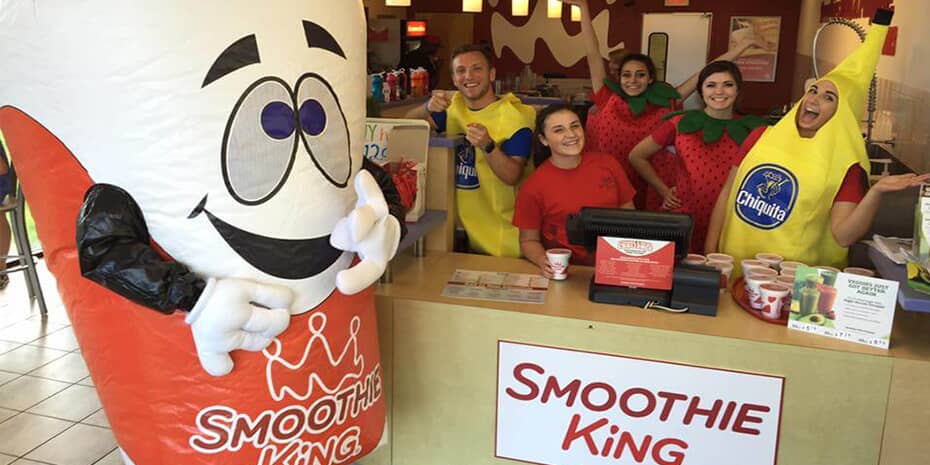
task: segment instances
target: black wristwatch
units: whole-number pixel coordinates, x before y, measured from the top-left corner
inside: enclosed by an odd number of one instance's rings
[[[483,147],[483,151],[487,154],[489,154],[494,151],[495,147],[496,149],[496,144],[492,138],[489,143]]]

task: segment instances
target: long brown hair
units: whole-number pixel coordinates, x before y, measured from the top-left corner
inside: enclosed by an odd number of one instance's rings
[[[547,106],[538,112],[536,118],[536,123],[533,138],[534,142],[533,159],[534,164],[537,168],[551,157],[551,149],[540,141],[544,137],[545,129],[545,123],[549,116],[562,111],[568,111],[573,113],[577,116],[579,115],[571,105],[563,103],[558,103]]]

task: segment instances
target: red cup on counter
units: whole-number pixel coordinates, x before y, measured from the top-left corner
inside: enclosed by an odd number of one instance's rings
[[[747,294],[751,307],[756,310],[762,310],[761,286],[764,284],[775,282],[775,276],[765,274],[751,273],[745,277],[745,282]]]
[[[790,302],[790,287],[776,282],[771,283],[764,283],[760,285],[760,290],[761,306],[760,310],[763,317],[772,320],[777,320],[781,318],[784,310],[786,301]]]

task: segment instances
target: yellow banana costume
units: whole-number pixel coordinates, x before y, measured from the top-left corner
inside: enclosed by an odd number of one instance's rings
[[[774,126],[766,131],[739,166],[727,203],[726,215],[720,242],[720,250],[739,259],[751,257],[760,252],[778,253],[788,260],[796,260],[815,265],[846,266],[847,250],[836,242],[832,233],[830,215],[834,199],[849,168],[857,163],[869,173],[870,166],[859,124],[863,117],[866,95],[880,55],[892,16],[892,11],[878,10],[865,42],[833,70],[819,80],[832,82],[838,90],[838,106],[835,114],[810,138],[801,138],[795,121],[802,100]]]
[[[512,224],[517,187],[504,184],[491,169],[482,150],[469,145],[457,149],[456,172],[456,192],[458,216],[468,235],[470,248],[478,252],[495,256],[520,257],[519,230]],[[501,96],[497,101],[478,111],[469,110],[461,93],[456,93],[447,111],[448,117],[446,131],[449,135],[464,134],[469,123],[480,123],[487,128],[490,136],[499,148],[512,135],[522,128],[534,129],[535,112],[532,107],[522,104],[518,98],[512,94]],[[529,172],[529,162],[522,178]]]

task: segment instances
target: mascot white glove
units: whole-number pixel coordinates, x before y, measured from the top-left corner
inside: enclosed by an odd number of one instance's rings
[[[234,368],[230,352],[239,349],[256,352],[264,349],[274,338],[288,327],[290,316],[289,308],[293,297],[289,288],[263,284],[241,279],[221,279],[209,278],[202,294],[184,321],[190,325],[199,359],[204,370],[212,376],[224,376]]]
[[[354,186],[358,198],[355,209],[346,217],[337,222],[330,241],[332,246],[338,249],[357,253],[361,260],[358,264],[337,274],[336,285],[340,292],[346,295],[355,294],[365,289],[378,280],[395,254],[400,240],[400,225],[397,219],[390,215],[387,204],[377,183],[369,172],[362,170],[355,175]]]

